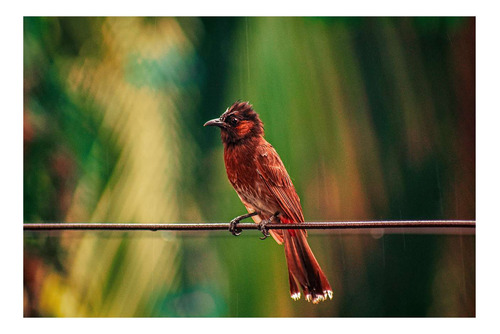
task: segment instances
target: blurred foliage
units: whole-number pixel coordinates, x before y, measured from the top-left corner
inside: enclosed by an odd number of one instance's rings
[[[201,127],[205,121],[217,116],[237,99],[250,101],[265,123],[266,137],[280,153],[301,198],[306,220],[475,219],[475,18],[385,18],[289,17],[76,18],[24,17],[24,222],[173,222],[228,221],[245,210],[226,179],[220,139],[215,130]],[[475,236],[465,235],[310,233],[310,244],[334,288],[334,300],[318,306],[290,300],[283,249],[270,240],[262,242],[251,231],[236,239],[221,232],[152,233],[68,232],[55,233],[25,232],[24,253],[25,316],[475,316]]]

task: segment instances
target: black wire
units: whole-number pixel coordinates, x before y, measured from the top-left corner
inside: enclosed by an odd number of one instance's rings
[[[410,221],[359,221],[337,222],[310,222],[289,224],[273,223],[267,224],[266,228],[270,230],[275,229],[365,229],[388,228],[392,229],[407,228],[475,228],[476,224],[474,220],[412,220]],[[229,223],[165,223],[153,224],[131,223],[25,223],[22,228],[26,231],[49,230],[148,230],[153,231],[162,230],[185,231],[220,230],[228,230]],[[258,225],[253,223],[239,223],[238,228],[243,230],[258,229]]]

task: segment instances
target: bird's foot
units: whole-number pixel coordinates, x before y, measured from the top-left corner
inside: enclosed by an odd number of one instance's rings
[[[241,234],[242,233],[242,229],[237,227],[237,224],[242,220],[246,218],[251,217],[257,214],[257,212],[253,212],[243,215],[239,216],[230,221],[229,226],[229,231],[235,236],[237,236]]]
[[[274,219],[278,217],[279,212],[276,212],[276,213],[269,218],[270,219],[263,220],[259,223],[258,228],[263,234],[263,237],[260,237],[261,240],[265,240],[266,238],[270,236],[269,229],[267,228],[267,224],[272,222]]]
[[[240,221],[239,217],[237,217],[230,221],[229,227],[229,231],[235,236],[241,235],[242,229],[238,228],[237,225]]]
[[[269,220],[262,220],[258,225],[258,229],[263,233],[263,237],[260,237],[261,240],[265,240],[270,234],[268,229],[266,226],[269,222]]]

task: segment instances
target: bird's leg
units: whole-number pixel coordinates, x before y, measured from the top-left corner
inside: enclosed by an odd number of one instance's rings
[[[273,220],[277,218],[279,219],[278,216],[280,212],[276,212],[269,218],[265,220],[262,220],[259,224],[258,229],[262,232],[264,236],[259,238],[262,240],[264,240],[269,236],[270,236],[268,228],[266,226],[267,224],[272,222]]]
[[[240,235],[242,231],[241,229],[237,228],[237,224],[242,220],[253,216],[259,214],[256,212],[253,212],[239,216],[235,218],[230,221],[229,231],[235,236],[236,236]]]

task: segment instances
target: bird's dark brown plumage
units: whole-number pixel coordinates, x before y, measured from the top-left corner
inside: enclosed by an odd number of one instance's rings
[[[281,223],[300,223],[304,221],[300,200],[289,176],[277,152],[263,137],[264,133],[263,125],[258,115],[249,103],[237,101],[218,118],[205,123],[205,126],[218,126],[221,130],[221,137],[224,147],[224,159],[228,178],[249,213],[258,213],[252,217],[257,224],[268,220],[276,214]],[[284,245],[289,274],[290,292],[293,299],[300,299],[299,285],[302,289],[306,299],[315,303],[332,297],[333,293],[329,283],[314,256],[306,240],[306,230],[273,230],[269,232],[277,242]]]

